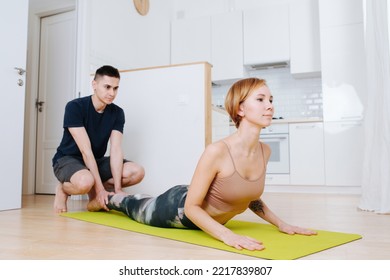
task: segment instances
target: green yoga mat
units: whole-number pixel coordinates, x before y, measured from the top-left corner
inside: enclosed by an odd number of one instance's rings
[[[273,225],[234,220],[229,221],[226,226],[238,234],[247,235],[262,241],[266,248],[261,251],[237,250],[213,238],[200,230],[160,228],[145,225],[135,222],[120,212],[114,211],[108,212],[69,212],[61,214],[63,216],[97,224],[150,235],[208,247],[246,255],[259,258],[277,260],[289,260],[296,259],[356,240],[361,239],[361,235],[317,230],[318,234],[314,236],[288,235],[280,232]]]

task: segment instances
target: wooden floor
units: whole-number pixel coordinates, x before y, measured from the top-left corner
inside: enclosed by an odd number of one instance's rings
[[[119,260],[175,260],[179,259],[186,260],[254,260],[252,257],[150,236],[92,224],[58,216],[52,210],[53,196],[47,195],[24,196],[22,209],[0,212],[0,259],[7,260],[28,260],[32,259],[47,260],[79,260],[83,259],[92,260],[114,259]],[[308,256],[302,259],[331,260],[390,260],[390,215],[382,215],[358,210],[359,197],[355,195],[284,194],[276,193],[265,193],[263,197],[265,202],[285,221],[298,225],[323,230],[362,234],[363,239]],[[70,211],[85,210],[86,200],[70,200],[68,206]],[[255,215],[248,211],[240,215],[237,219],[252,221],[260,221]]]

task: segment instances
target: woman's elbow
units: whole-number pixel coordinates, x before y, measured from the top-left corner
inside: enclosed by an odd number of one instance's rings
[[[184,211],[186,216],[190,219],[194,216],[194,214],[193,216],[195,206],[192,204],[186,202],[184,206]]]

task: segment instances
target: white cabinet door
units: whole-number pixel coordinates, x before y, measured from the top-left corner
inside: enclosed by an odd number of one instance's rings
[[[244,76],[243,55],[243,43],[242,14],[241,10],[234,12],[219,14],[208,17],[195,18],[172,21],[172,36],[171,59],[172,64],[190,63],[194,62],[205,61],[212,64],[212,81],[239,79]]]
[[[212,69],[212,80],[214,81],[234,79],[239,79],[244,76],[243,55],[243,41],[242,18],[242,11],[238,11],[234,12],[226,13],[211,16],[211,34],[212,38],[211,45],[211,56],[213,68]]]
[[[284,2],[277,3],[264,4],[263,8],[258,8],[250,10],[246,10],[243,12],[244,32],[244,65],[258,65],[279,62],[285,62],[290,60],[290,55],[289,48],[290,44],[289,39],[289,19],[288,4]]]
[[[211,63],[211,21],[210,17],[202,17],[200,18],[193,18],[173,21],[171,27],[171,64],[177,64],[197,62],[207,62]]]
[[[363,22],[363,0],[319,0],[320,19],[320,23],[322,27],[338,26],[343,25],[354,24]]]
[[[332,122],[324,123],[325,164],[326,185],[333,186],[361,186],[361,179],[363,156],[363,129],[361,121],[352,121],[350,122]]]
[[[362,23],[342,26],[325,28],[321,29],[321,51],[322,73],[323,95],[323,109],[324,121],[335,121],[358,120],[363,118],[364,105],[366,101],[367,90],[366,83],[366,70],[364,34],[364,27]]]
[[[301,124],[290,124],[289,128],[290,144],[290,181],[292,185],[324,185],[325,181],[324,166],[324,136],[323,123],[303,123]]]
[[[267,185],[290,185],[290,175],[288,174],[266,174],[265,183]]]
[[[318,2],[311,0],[294,0],[289,7],[290,14],[290,67],[291,73],[295,78],[315,77],[319,77],[321,73],[320,35],[319,20]]]

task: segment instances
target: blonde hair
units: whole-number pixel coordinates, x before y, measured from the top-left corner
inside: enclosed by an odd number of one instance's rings
[[[267,85],[265,79],[253,78],[248,78],[237,81],[233,84],[229,90],[225,99],[225,109],[229,114],[237,129],[239,127],[242,117],[238,113],[240,108],[240,104],[245,101],[248,96],[256,89],[262,86]]]

